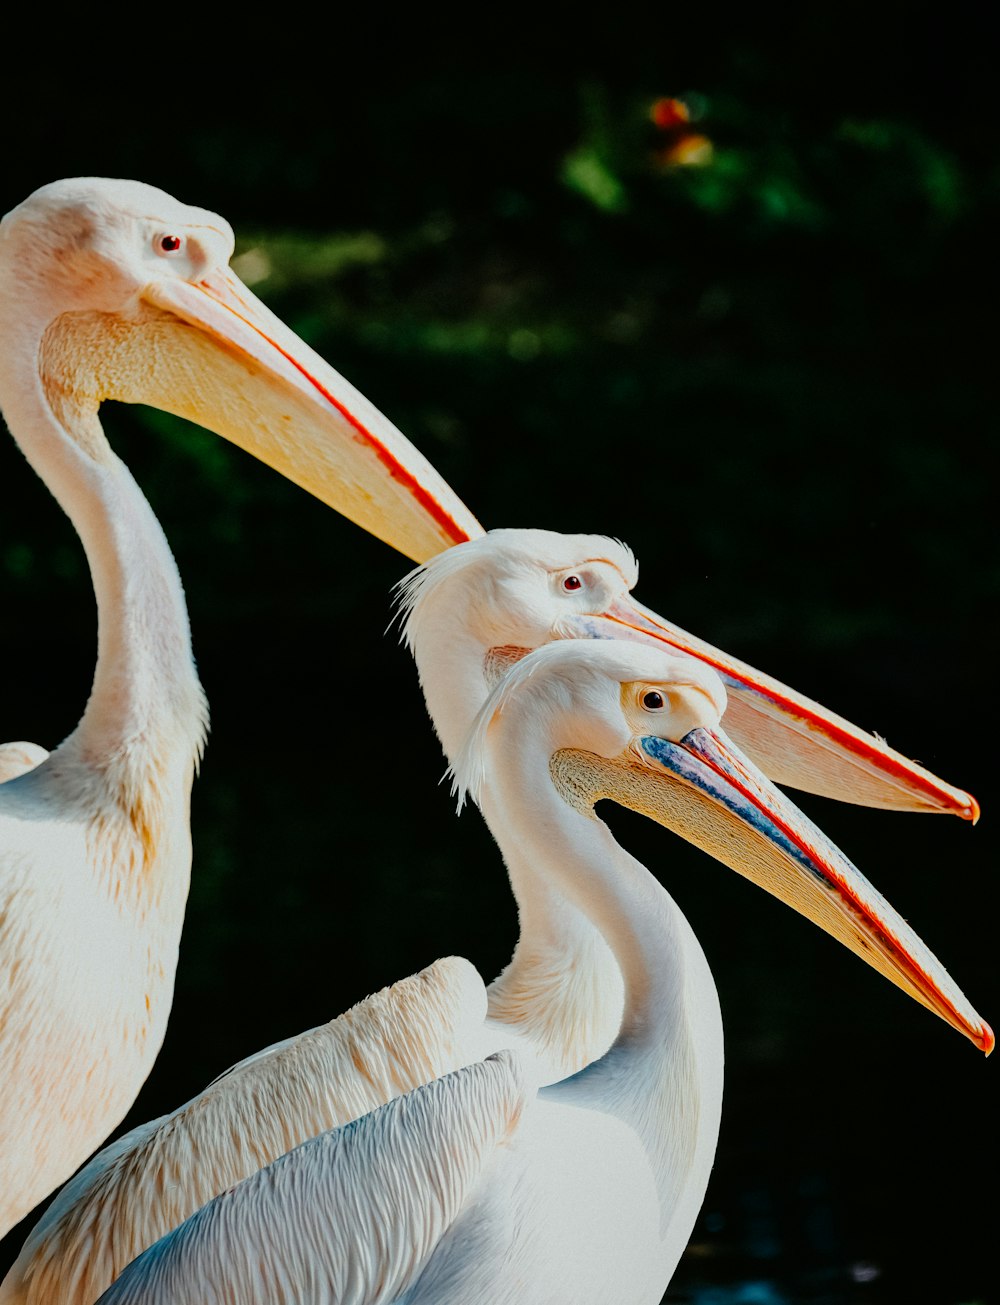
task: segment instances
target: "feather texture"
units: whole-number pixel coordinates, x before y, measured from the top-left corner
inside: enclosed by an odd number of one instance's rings
[[[0,746],[0,785],[33,769],[48,757],[48,752],[39,746],[28,742],[19,741]]]
[[[216,1196],[310,1138],[352,1120],[464,1064],[463,1051],[473,1030],[481,1029],[486,1011],[485,987],[471,963],[450,956],[364,1000],[332,1022],[259,1052],[236,1065],[175,1113],[144,1124],[103,1150],[63,1189],[29,1237],[0,1290],[0,1305],[90,1305],[132,1259]]]
[[[460,1211],[494,1152],[516,1126],[526,1099],[515,1055],[502,1052],[420,1088],[353,1123],[311,1139],[229,1191],[223,1193],[132,1264],[100,1299],[100,1305],[173,1305],[192,1300],[191,1286],[197,1282],[197,1305],[388,1305],[408,1289]]]

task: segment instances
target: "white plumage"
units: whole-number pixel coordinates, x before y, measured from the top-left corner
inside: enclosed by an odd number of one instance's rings
[[[452,958],[358,1006],[341,1019],[250,1060],[172,1116],[141,1127],[97,1158],[57,1198],[30,1236],[0,1291],[0,1302],[36,1305],[56,1295],[68,1305],[88,1305],[129,1260],[219,1192],[277,1158],[287,1148],[501,1047],[518,1047],[539,1082],[557,1082],[605,1053],[621,1024],[623,989],[619,966],[602,935],[513,842],[506,849],[507,868],[519,906],[521,934],[512,964],[486,989],[469,963]],[[602,628],[599,617],[606,607],[621,612],[636,578],[636,562],[626,546],[600,536],[562,536],[540,531],[497,531],[440,555],[404,583],[405,631],[415,655],[429,710],[448,755],[456,759],[490,690],[530,647],[557,639],[586,638]],[[490,811],[489,782],[478,784],[478,800]],[[168,1200],[158,1176],[165,1165],[172,1173]],[[848,777],[857,766],[846,751],[838,759]],[[580,589],[565,590],[561,582],[568,574],[580,578]],[[729,690],[728,725],[737,691]],[[609,620],[606,631],[627,628]]]
[[[448,958],[369,997],[333,1021],[248,1057],[175,1112],[135,1128],[100,1152],[61,1190],[32,1231],[0,1289],[0,1305],[37,1305],[58,1300],[66,1305],[90,1305],[130,1260],[208,1201],[308,1139],[364,1115],[384,1103],[467,1063],[469,1045],[481,1037],[487,1002],[480,977],[466,960]]]
[[[92,691],[79,726],[50,754],[31,744],[6,745],[0,761],[0,1236],[64,1180],[124,1117],[161,1046],[170,1005],[190,870],[189,794],[206,727],[206,707],[192,657],[182,585],[166,540],[144,496],[103,435],[97,412],[104,399],[147,403],[176,412],[232,438],[418,561],[481,528],[420,456],[371,406],[259,303],[227,269],[234,238],[226,221],[137,182],[75,178],[43,187],[0,221],[0,408],[26,456],[71,518],[87,554],[98,608],[98,655]]]
[[[101,1298],[102,1305],[240,1302],[244,1305],[437,1305],[466,1300],[495,1304],[651,1305],[659,1300],[690,1233],[710,1172],[721,1108],[723,1035],[714,984],[697,940],[668,894],[621,848],[591,810],[598,797],[610,797],[685,833],[841,938],[921,1000],[949,1009],[973,1039],[985,1040],[985,1028],[950,979],[867,882],[714,728],[726,703],[722,683],[710,669],[647,647],[610,643],[548,645],[520,661],[486,704],[456,769],[460,784],[478,791],[485,776],[495,796],[489,823],[507,862],[515,854],[560,891],[602,934],[622,973],[625,993],[622,1026],[610,1050],[581,1072],[546,1086],[543,1063],[522,1047],[448,1074],[331,1133],[313,1138],[216,1198],[132,1263]]]

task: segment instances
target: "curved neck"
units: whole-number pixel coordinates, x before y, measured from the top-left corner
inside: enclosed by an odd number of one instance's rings
[[[513,1026],[530,1038],[546,1063],[540,1067],[541,1081],[556,1082],[589,1064],[607,1051],[621,1028],[624,994],[622,973],[608,943],[584,912],[556,884],[545,878],[545,867],[538,864],[532,850],[512,840],[498,838],[518,909],[519,935],[511,961],[488,988],[489,1016],[503,1024]],[[488,824],[496,836],[502,828],[502,798],[487,788],[479,800]]]
[[[513,876],[517,876],[526,919],[532,920],[539,896],[554,892],[573,905],[605,941],[621,975],[624,988],[622,1023],[615,1046],[626,1044],[637,1054],[650,1047],[660,1049],[682,1024],[685,949],[679,945],[677,907],[656,880],[616,842],[607,826],[593,815],[570,806],[555,789],[547,760],[558,748],[558,740],[539,740],[539,719],[529,711],[507,708],[497,731],[492,787],[482,809]]]
[[[553,1082],[581,1068],[606,1051],[617,1034],[622,1013],[622,982],[620,970],[605,940],[581,911],[567,900],[561,888],[543,876],[517,846],[509,843],[503,853],[518,911],[519,937],[510,963],[488,988],[490,1017],[527,1035],[538,1047],[550,1065],[548,1076]],[[439,620],[432,609],[422,620],[412,648],[427,709],[449,762],[456,758],[497,677],[503,672],[502,659],[445,613]],[[502,804],[496,804],[487,784],[479,800],[488,824],[499,821]]]
[[[548,763],[560,741],[539,739],[539,717],[531,714],[530,703],[509,708],[494,729],[500,754],[490,798],[489,824],[505,857],[549,880],[604,938],[622,975],[624,998],[620,1030],[608,1052],[547,1091],[559,1101],[613,1114],[634,1129],[645,1149],[660,1199],[661,1256],[671,1271],[688,1240],[704,1196],[713,1161],[721,1114],[723,1077],[723,1036],[718,997],[707,960],[683,914],[650,872],[618,845],[607,826],[590,812],[572,806],[557,792]]]
[[[488,649],[464,628],[462,621],[435,620],[433,611],[421,621],[418,637],[413,641],[412,650],[425,703],[436,733],[449,763],[454,762],[467,737],[477,713],[488,697],[490,689],[486,675]]]
[[[58,382],[68,372],[66,356],[48,357],[44,336],[33,353],[27,348],[4,369],[0,399],[9,426],[26,457],[69,516],[82,541],[92,577],[98,609],[98,653],[93,687],[83,717],[69,740],[84,760],[102,768],[118,761],[134,773],[137,749],[161,772],[164,757],[182,754],[188,767],[196,757],[204,732],[204,703],[191,652],[187,612],[179,575],[160,525],[129,471],[107,446],[93,401],[80,400]]]

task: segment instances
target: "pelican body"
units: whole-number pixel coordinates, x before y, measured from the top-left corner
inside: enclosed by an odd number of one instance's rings
[[[721,1106],[724,1048],[718,999],[707,962],[686,920],[663,887],[618,844],[592,807],[610,797],[693,839],[718,859],[760,883],[852,948],[917,999],[946,1016],[981,1046],[992,1036],[945,971],[886,901],[726,737],[717,725],[727,703],[723,682],[708,666],[632,643],[553,643],[528,655],[509,672],[482,710],[454,769],[459,793],[477,796],[488,778],[494,798],[488,822],[508,865],[513,853],[551,884],[599,931],[623,974],[622,1024],[609,1050],[581,1071],[548,1085],[529,1054],[504,1048],[415,1089],[345,1126],[309,1139],[214,1199],[137,1258],[100,1297],[100,1305],[217,1305],[238,1299],[242,1305],[445,1305],[475,1300],[483,1305],[655,1305],[662,1297],[700,1207],[714,1156]]]
[[[559,877],[540,873],[526,845],[512,836],[503,845],[506,865],[518,907],[521,934],[511,964],[486,988],[471,964],[453,956],[366,999],[345,1015],[248,1059],[170,1115],[142,1125],[101,1152],[61,1191],[31,1233],[0,1289],[0,1305],[41,1305],[51,1299],[89,1305],[134,1257],[212,1199],[307,1140],[358,1118],[400,1096],[502,1049],[513,1049],[538,1084],[560,1083],[608,1052],[621,1028],[625,991],[621,968],[605,936],[564,891]],[[543,531],[499,530],[441,553],[410,576],[401,589],[405,636],[413,651],[428,708],[447,755],[454,763],[492,692],[531,649],[567,641],[592,650],[612,641],[665,654],[704,671],[707,660],[676,651],[672,626],[647,616],[629,594],[638,576],[634,557],[623,544],[598,535],[565,536]],[[800,734],[804,705],[785,726],[803,788],[824,784],[903,796],[895,755],[887,750],[883,778],[859,765],[858,755],[822,732],[824,709],[814,707],[808,734]],[[756,701],[756,672],[747,671],[739,687],[727,686],[726,729],[740,730],[743,750],[758,753],[754,706],[733,712],[737,700]],[[492,769],[481,773],[477,799],[494,828],[504,828],[505,803],[493,793]],[[934,779],[938,792],[963,814],[974,804],[968,796]],[[939,1002],[934,1011],[982,1045],[985,1037]],[[705,815],[693,805],[693,822],[678,831],[698,842]],[[770,715],[770,757],[780,733],[780,715]],[[915,803],[929,781],[913,766]],[[784,890],[771,874],[759,882],[781,896]],[[854,948],[871,961],[863,943]]]
[[[345,382],[259,303],[228,269],[233,233],[224,219],[136,182],[77,178],[43,187],[0,221],[0,409],[24,454],[72,520],[88,557],[98,608],[98,654],[92,691],[80,723],[52,753],[25,743],[0,748],[0,927],[0,1236],[65,1179],[119,1123],[139,1091],[161,1045],[168,1016],[190,872],[189,794],[207,726],[206,705],[193,661],[182,585],[164,534],[129,471],[110,449],[97,417],[104,399],[147,403],[184,416],[234,440],[417,561],[481,528],[414,448]]]

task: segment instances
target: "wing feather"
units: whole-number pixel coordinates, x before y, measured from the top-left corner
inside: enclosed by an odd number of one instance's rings
[[[0,745],[0,784],[32,770],[48,757],[49,753],[43,748],[33,743],[21,741]]]
[[[450,956],[364,1000],[332,1022],[247,1057],[173,1114],[145,1123],[103,1150],[63,1188],[31,1233],[0,1289],[0,1305],[90,1305],[131,1260],[217,1195],[261,1169],[302,1142],[359,1117],[403,1094],[471,1061],[470,1042],[486,1016],[484,982],[469,961]]]
[[[394,1100],[361,1119],[310,1140],[216,1198],[133,1262],[102,1297],[97,1305],[235,1305],[392,1305],[413,1284],[438,1242],[458,1216],[496,1150],[516,1128],[526,1097],[517,1056],[501,1052]]]

